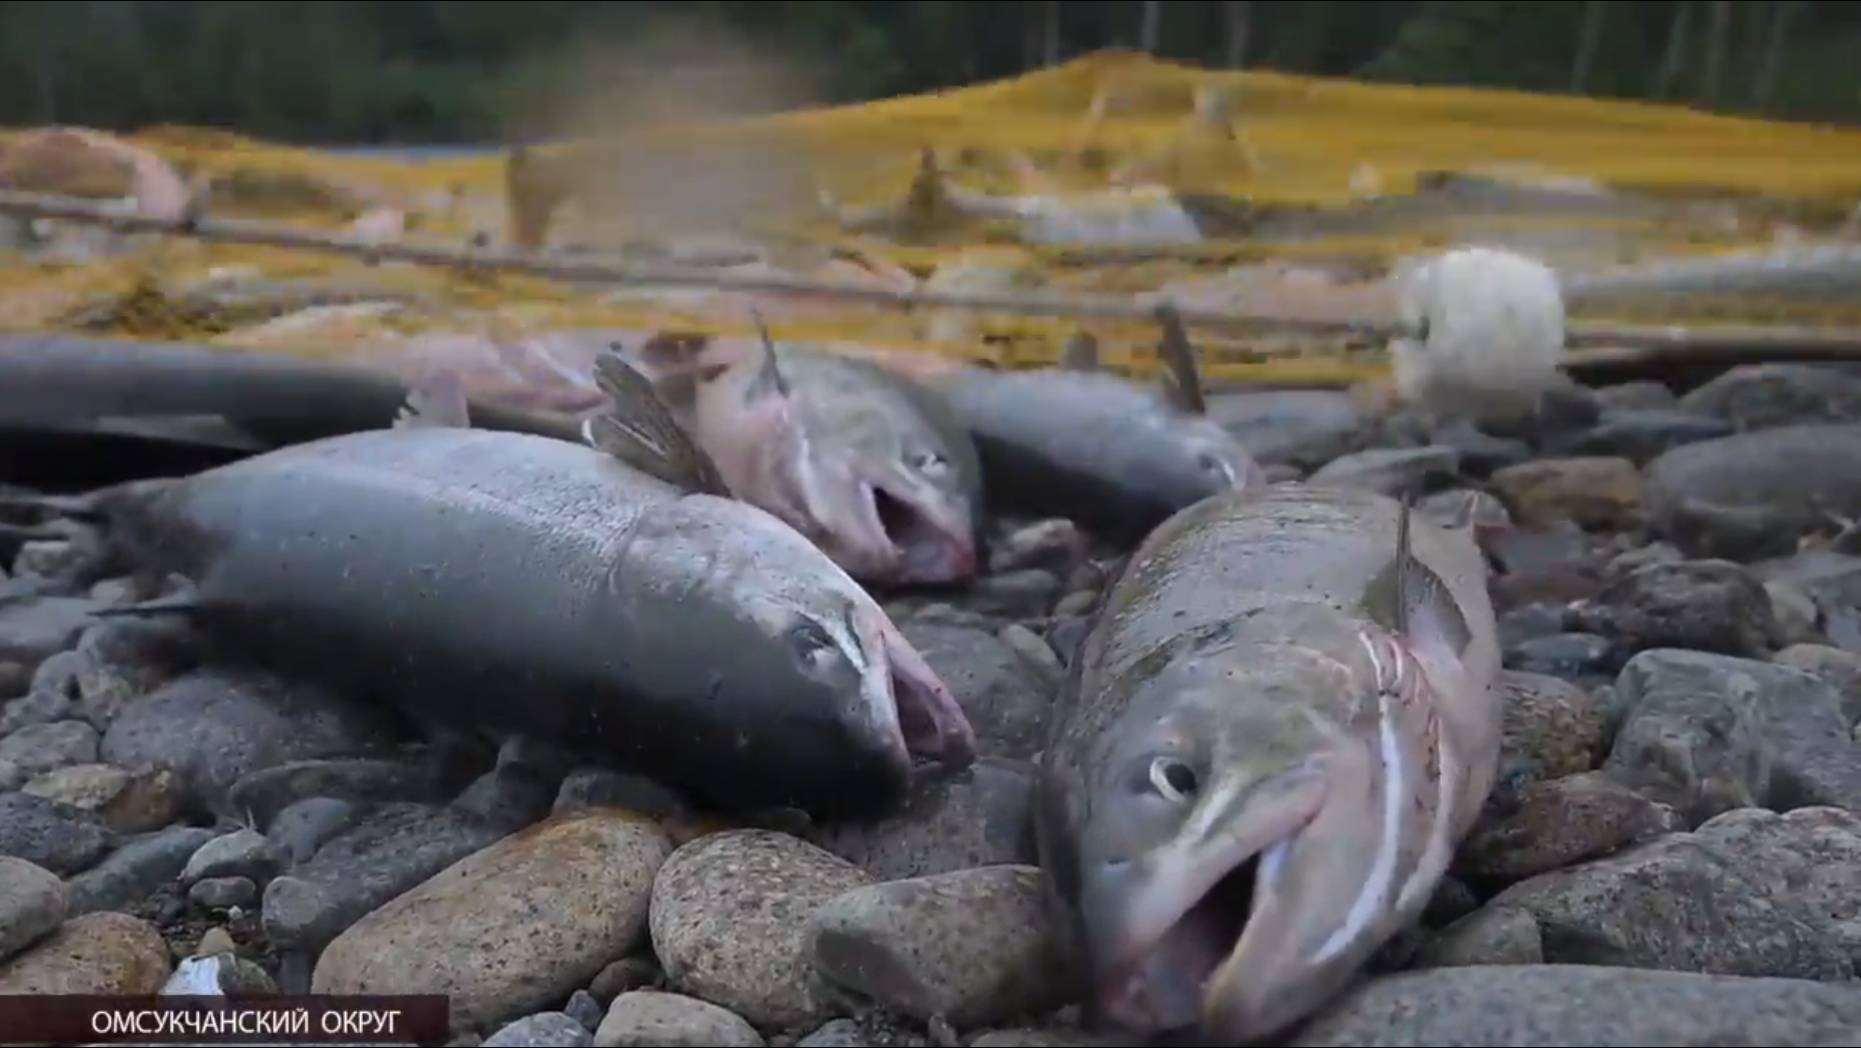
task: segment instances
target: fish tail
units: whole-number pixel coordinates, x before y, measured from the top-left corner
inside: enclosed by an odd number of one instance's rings
[[[69,537],[65,531],[50,525],[32,526],[0,523],[0,538],[18,542],[65,539]]]
[[[204,607],[195,597],[184,595],[173,595],[121,606],[95,609],[88,614],[95,618],[140,617],[174,614],[183,615],[199,614]]]
[[[88,522],[101,520],[103,512],[99,493],[76,496],[34,495],[0,495],[0,512],[32,513],[45,514]]]

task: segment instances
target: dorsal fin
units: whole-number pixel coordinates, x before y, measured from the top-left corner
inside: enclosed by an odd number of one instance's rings
[[[1206,415],[1206,404],[1199,369],[1194,352],[1175,306],[1167,301],[1157,305],[1155,313],[1163,330],[1158,352],[1166,369],[1162,382],[1166,398],[1174,406],[1187,414]]]
[[[1078,329],[1068,339],[1059,358],[1058,365],[1061,369],[1077,371],[1096,371],[1100,365],[1097,339],[1084,329]]]
[[[589,445],[663,481],[697,492],[725,496],[730,494],[714,463],[679,424],[643,374],[625,361],[616,345],[599,353],[593,369],[597,385],[609,399],[609,406],[583,423],[583,438]]]
[[[462,377],[453,369],[438,369],[411,387],[392,424],[392,428],[432,427],[469,428],[471,424],[469,405]]]
[[[759,311],[752,307],[750,311],[763,346],[761,362],[755,377],[751,382],[745,394],[746,401],[754,401],[768,395],[789,396],[789,387],[781,371],[775,346]]]
[[[1405,643],[1439,644],[1458,656],[1471,641],[1471,631],[1459,606],[1443,579],[1430,567],[1415,557],[1412,541],[1413,495],[1407,492],[1398,498],[1398,518],[1393,555],[1388,565],[1366,584],[1362,605],[1363,614]]]
[[[1406,490],[1399,498],[1398,522],[1394,566],[1394,590],[1396,598],[1392,610],[1394,628],[1398,634],[1405,636],[1409,633],[1409,604],[1413,594],[1412,590],[1414,577],[1410,531],[1410,525],[1413,514],[1412,493]]]

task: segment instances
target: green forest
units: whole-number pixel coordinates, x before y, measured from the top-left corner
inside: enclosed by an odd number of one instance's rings
[[[0,4],[0,125],[71,123],[124,131],[158,122],[204,125],[304,143],[484,143],[519,140],[535,133],[524,117],[581,86],[564,80],[598,75],[599,65],[565,60],[572,49],[631,39],[670,16],[703,32],[727,34],[807,70],[813,98],[821,102],[854,101],[1009,76],[1105,47],[1126,47],[1188,62],[1414,83],[1488,86],[1682,102],[1718,111],[1840,123],[1861,121],[1861,5],[1830,2],[1532,0],[1225,2],[1181,0],[997,0],[642,2],[363,0],[65,0]],[[675,46],[662,53],[629,53],[625,61],[634,77],[681,60]]]

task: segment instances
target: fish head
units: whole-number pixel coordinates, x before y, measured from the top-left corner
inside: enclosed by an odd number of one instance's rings
[[[977,498],[971,482],[978,471],[964,468],[961,452],[927,428],[915,426],[868,405],[856,405],[831,423],[837,434],[844,465],[832,474],[842,483],[829,493],[831,504],[822,508],[823,515],[836,523],[834,534],[849,561],[860,565],[850,570],[863,578],[892,583],[949,583],[974,575],[978,564],[976,525]]]
[[[1156,464],[1158,477],[1181,493],[1178,501],[1184,504],[1231,491],[1263,487],[1267,482],[1264,470],[1240,442],[1217,423],[1204,416],[1174,414],[1163,422],[1166,434],[1164,460]]]
[[[1372,669],[1304,648],[1276,647],[1237,651],[1235,658],[1199,659],[1159,674],[1140,686],[1122,724],[1101,736],[1113,744],[1090,763],[1097,770],[1074,835],[1075,916],[1099,1012],[1118,1025],[1152,1035],[1193,1031],[1222,1043],[1255,1041],[1283,1030],[1339,991],[1404,917],[1395,903],[1418,907],[1409,888],[1428,834],[1434,788],[1413,757],[1406,719],[1380,702]]]
[[[704,441],[734,494],[775,514],[809,538],[850,573],[864,580],[900,583],[954,582],[974,574],[978,561],[973,484],[976,468],[964,469],[959,452],[926,427],[918,427],[858,398],[806,390],[767,380],[754,359],[701,371],[697,397],[698,423]]]
[[[637,566],[649,557],[656,587],[631,584],[640,601],[632,621],[651,619],[667,646],[698,645],[704,657],[686,660],[746,704],[814,742],[788,758],[833,760],[837,766],[816,776],[828,782],[875,784],[874,803],[903,794],[915,775],[966,768],[977,755],[973,728],[951,691],[867,591],[804,536],[769,513],[736,499],[690,494],[635,525],[626,558]],[[692,616],[674,614],[678,606],[709,609],[700,629]]]

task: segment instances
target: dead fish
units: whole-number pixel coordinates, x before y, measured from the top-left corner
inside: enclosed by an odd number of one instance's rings
[[[795,343],[776,344],[764,330],[759,350],[725,362],[699,342],[662,340],[668,354],[696,355],[695,373],[687,372],[682,390],[676,372],[666,371],[668,398],[688,403],[688,426],[720,470],[731,493],[778,516],[812,540],[856,578],[875,583],[947,583],[969,578],[977,570],[977,519],[982,510],[981,467],[968,433],[938,398],[911,379],[864,359]]]
[[[1175,311],[1167,305],[1158,311],[1165,330],[1161,350],[1169,367],[1161,395],[1096,368],[1096,354],[1085,341],[1075,342],[1060,369],[1011,372],[961,369],[938,383],[979,450],[988,498],[994,507],[1038,516],[1062,515],[1113,536],[1139,537],[1174,512],[1212,495],[1265,483],[1264,472],[1234,437],[1209,418],[1192,350]]]
[[[165,343],[54,334],[0,336],[0,426],[70,431],[94,425],[100,432],[152,433],[171,421],[198,434],[201,418],[219,419],[226,427],[217,439],[254,442],[271,447],[388,426],[402,406],[411,388],[398,379],[361,367],[189,343]],[[579,419],[474,402],[473,425],[579,440]]]
[[[1380,944],[1419,915],[1492,785],[1497,760],[1500,711],[1494,683],[1500,661],[1483,562],[1466,520],[1447,527],[1377,492],[1283,484],[1206,500],[1170,518],[1146,539],[1102,604],[1055,711],[1040,771],[1035,829],[1056,915],[1093,985],[1088,996],[1101,1018],[1131,1029],[1252,1041],[1303,1018],[1348,982]]]
[[[973,731],[950,692],[870,596],[805,538],[763,510],[724,495],[715,475],[638,375],[610,354],[597,367],[615,408],[587,424],[588,443],[446,425],[411,403],[412,417],[396,427],[300,443],[186,478],[135,482],[55,504],[100,526],[125,567],[143,573],[180,573],[197,586],[191,597],[131,607],[127,614],[192,614],[228,659],[259,658],[282,672],[312,676],[347,694],[378,697],[454,723],[551,739],[606,754],[616,763],[722,809],[793,807],[815,814],[885,808],[906,794],[915,766],[961,768],[974,757]]]

